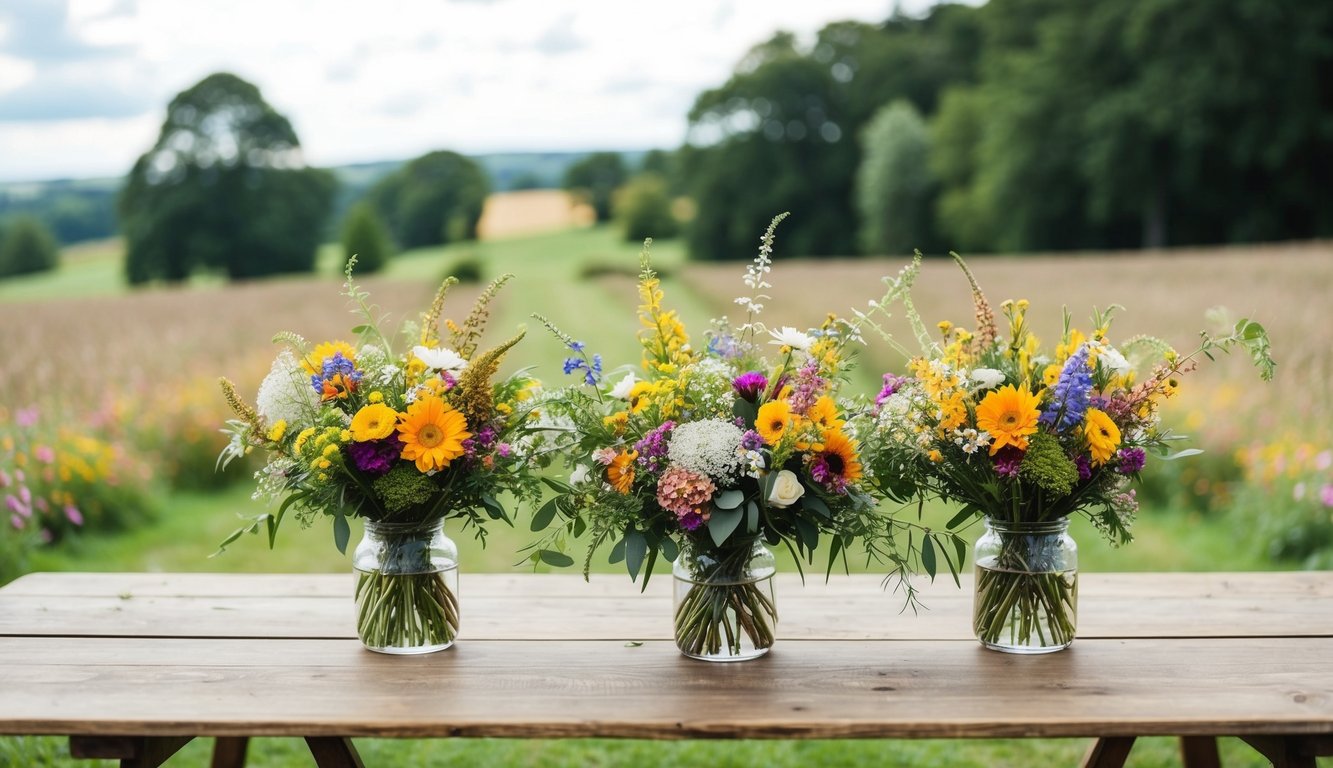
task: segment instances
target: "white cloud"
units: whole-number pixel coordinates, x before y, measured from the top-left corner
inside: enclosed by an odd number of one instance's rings
[[[65,120],[26,126],[0,121],[0,178],[31,178],[35,175],[123,173],[151,144],[170,97],[215,71],[231,71],[258,85],[271,103],[293,121],[311,162],[321,164],[408,157],[439,147],[474,152],[514,150],[671,147],[683,141],[688,108],[699,91],[723,83],[746,50],[784,28],[808,39],[825,23],[839,19],[882,20],[892,8],[886,0],[736,0],[724,4],[695,0],[648,4],[605,0],[583,0],[576,4],[531,0],[441,3],[436,0],[387,0],[378,4],[333,0],[316,5],[285,0],[233,0],[224,4],[183,3],[176,0],[71,0],[66,30],[52,30],[51,39],[103,52],[80,65],[92,84],[114,72],[116,86],[133,85],[142,103],[136,107],[126,94],[123,110],[155,104],[146,113],[128,120]],[[46,73],[21,69],[0,57],[0,96]]]
[[[36,73],[36,67],[34,63],[26,60],[0,54],[0,94],[17,89],[32,81]]]

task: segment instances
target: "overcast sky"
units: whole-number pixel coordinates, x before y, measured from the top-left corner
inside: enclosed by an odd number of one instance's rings
[[[890,0],[408,0],[0,0],[0,181],[120,175],[153,143],[171,97],[214,71],[231,71],[258,85],[267,100],[292,120],[311,163],[319,165],[406,158],[440,147],[471,153],[522,150],[630,149],[677,146],[684,136],[687,109],[700,90],[722,84],[746,49],[782,28],[809,38],[829,20],[881,21],[892,11]],[[917,12],[931,0],[907,0],[904,9]]]

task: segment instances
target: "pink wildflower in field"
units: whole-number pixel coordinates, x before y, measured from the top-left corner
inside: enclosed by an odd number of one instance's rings
[[[72,505],[67,505],[64,509],[64,513],[67,519],[75,526],[82,526],[84,523],[84,519],[80,511]]]
[[[1320,495],[1320,501],[1327,507],[1333,507],[1333,484],[1326,484],[1321,488]]]
[[[39,410],[35,408],[23,408],[18,410],[15,415],[15,420],[18,426],[24,428],[28,428],[34,426],[37,422],[39,418]]]

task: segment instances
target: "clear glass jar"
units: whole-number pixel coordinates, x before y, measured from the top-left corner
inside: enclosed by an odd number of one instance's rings
[[[774,643],[777,618],[773,577],[776,571],[776,562],[772,552],[757,538],[724,550],[698,551],[688,546],[682,549],[673,566],[674,629],[678,648],[686,656],[704,661],[725,662],[753,659],[766,654]]]
[[[366,649],[389,654],[421,654],[444,650],[454,643],[459,627],[458,576],[458,551],[455,543],[443,533],[443,519],[423,524],[393,525],[366,521],[363,538],[353,553],[358,634]]]
[[[979,641],[989,649],[1011,653],[1036,654],[1058,651],[1068,647],[1074,640],[1077,618],[1077,545],[1068,534],[1068,518],[1038,523],[1018,523],[986,517],[984,534],[975,543],[974,630]]]

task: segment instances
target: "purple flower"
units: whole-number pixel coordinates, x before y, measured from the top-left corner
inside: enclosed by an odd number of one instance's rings
[[[380,440],[352,443],[347,446],[347,450],[355,466],[360,470],[368,474],[378,476],[386,474],[401,455],[402,445],[397,433],[387,438]]]
[[[799,415],[805,415],[827,385],[827,381],[818,375],[818,362],[812,358],[807,364],[797,371],[794,391],[790,398],[791,411]]]
[[[323,384],[327,381],[333,380],[335,376],[341,375],[348,382],[354,386],[362,380],[362,373],[354,368],[354,364],[340,352],[335,352],[333,356],[327,357],[323,360],[320,373],[311,375],[311,383],[316,392],[323,393]],[[351,390],[356,388],[352,385]]]
[[[1025,452],[1012,446],[1006,446],[996,453],[994,467],[999,476],[1009,478],[1016,478],[1019,473],[1019,469],[1024,456]]]
[[[84,522],[84,519],[80,511],[74,505],[67,505],[64,509],[64,513],[67,519],[75,526],[82,526]]]
[[[1081,455],[1075,458],[1075,463],[1077,468],[1080,481],[1086,481],[1091,477],[1092,471],[1090,460],[1087,456]]]
[[[698,509],[694,509],[689,512],[678,517],[678,522],[681,528],[686,531],[692,531],[696,530],[704,524],[705,518]]]
[[[767,387],[768,382],[766,376],[759,372],[750,371],[735,378],[732,383],[738,396],[752,403],[756,403]]]
[[[908,378],[886,373],[883,376],[883,386],[880,392],[875,399],[875,411],[878,412],[886,401],[901,388]]]
[[[1065,362],[1057,382],[1053,388],[1053,395],[1046,408],[1039,418],[1040,423],[1047,426],[1055,426],[1057,430],[1063,432],[1082,422],[1089,403],[1092,385],[1092,373],[1088,358],[1089,354],[1088,346],[1084,344]]]
[[[1119,474],[1128,475],[1136,473],[1143,469],[1146,462],[1146,453],[1142,448],[1133,447],[1121,449],[1117,453],[1118,460],[1116,470]]]
[[[761,449],[766,444],[763,438],[756,430],[747,430],[742,436],[740,443],[741,448],[748,451],[756,451]]]
[[[22,530],[25,523],[24,519],[16,515],[11,515],[10,519],[12,527],[17,530]]]
[[[496,454],[503,458],[509,458],[512,453],[512,447],[507,443],[501,443],[496,446]]]
[[[1320,501],[1327,507],[1333,507],[1333,484],[1326,484],[1322,486],[1320,493]]]
[[[652,472],[660,471],[666,467],[667,461],[666,456],[669,446],[670,432],[676,425],[674,421],[668,420],[661,425],[645,434],[643,438],[635,443],[634,450],[638,451],[637,463]]]

